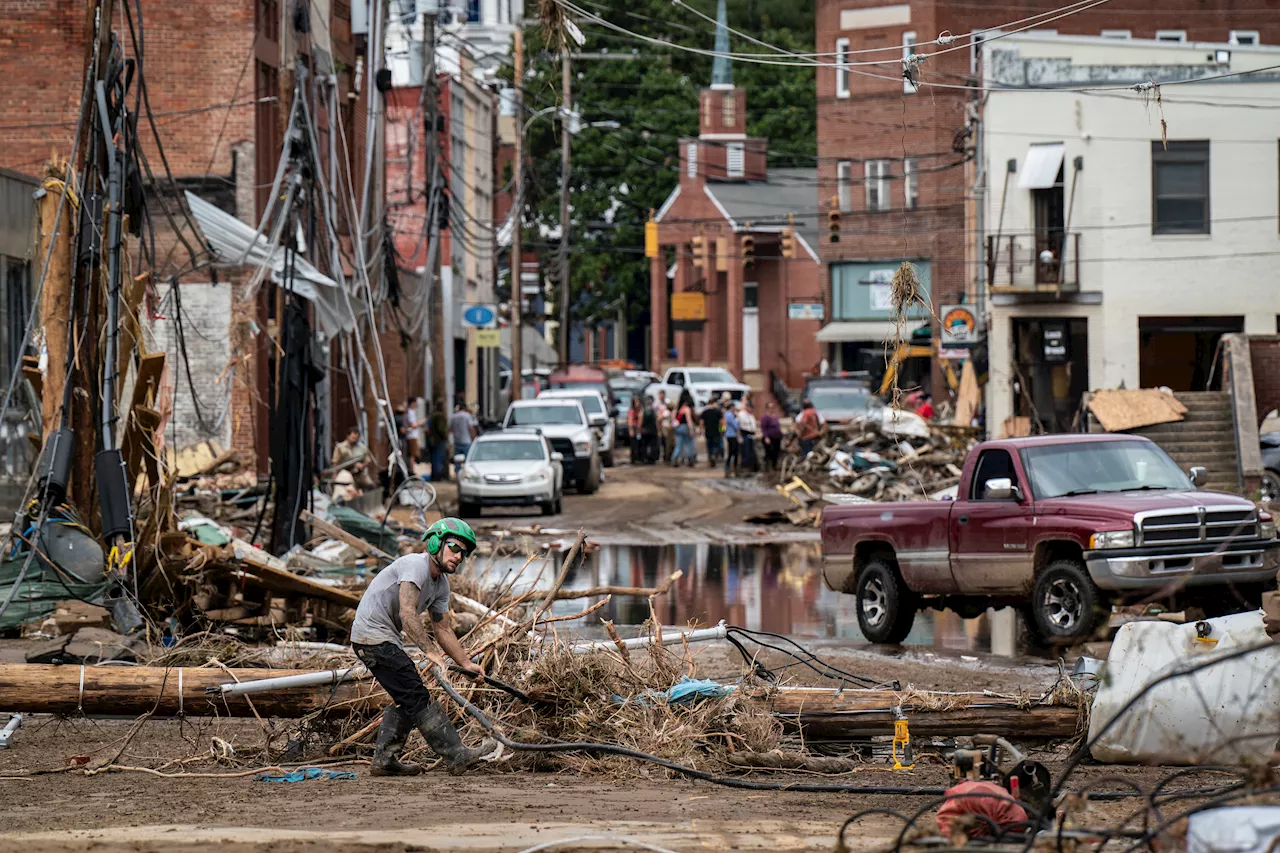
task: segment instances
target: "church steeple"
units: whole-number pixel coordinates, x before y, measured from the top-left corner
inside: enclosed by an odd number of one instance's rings
[[[727,7],[726,0],[718,0],[714,48],[716,55],[713,61],[711,88],[716,90],[733,89],[731,60],[728,55],[730,50],[729,35],[727,23]]]

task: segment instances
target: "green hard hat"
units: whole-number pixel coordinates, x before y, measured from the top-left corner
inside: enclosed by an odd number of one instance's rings
[[[477,539],[473,529],[467,522],[455,517],[446,517],[436,522],[429,527],[424,537],[428,544],[428,549],[433,553],[438,552],[445,539],[451,537],[458,539],[468,546],[468,552],[474,551],[477,546]]]

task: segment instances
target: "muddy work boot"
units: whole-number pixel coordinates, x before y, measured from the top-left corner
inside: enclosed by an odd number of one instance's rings
[[[375,750],[371,763],[371,776],[409,776],[421,774],[422,768],[417,764],[400,761],[400,755],[404,747],[406,739],[412,727],[411,722],[402,710],[397,705],[390,705],[385,709],[377,735]]]
[[[450,775],[460,775],[484,757],[495,751],[498,745],[494,739],[485,739],[480,746],[473,748],[465,747],[456,729],[441,708],[437,705],[432,705],[418,714],[413,722],[430,747],[445,762]]]

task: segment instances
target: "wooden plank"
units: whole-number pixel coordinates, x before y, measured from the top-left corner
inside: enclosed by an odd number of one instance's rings
[[[1158,389],[1136,389],[1128,390],[1112,389],[1093,392],[1089,397],[1088,408],[1106,432],[1121,432],[1145,426],[1182,421],[1186,408],[1171,395]]]
[[[137,373],[137,377],[134,385],[130,409],[140,405],[151,407],[155,405],[160,384],[164,371],[166,359],[166,354],[162,352],[142,357]]]
[[[954,420],[956,424],[967,426],[971,423],[981,405],[981,394],[977,381],[976,373],[972,360],[966,360],[962,369],[956,406]]]
[[[981,734],[999,734],[1009,738],[1050,740],[1071,738],[1083,731],[1087,718],[1076,708],[1064,706],[1033,707],[1022,709],[1010,706],[986,708],[971,708],[946,711],[907,711],[909,729],[913,737],[954,736]],[[857,739],[878,736],[892,736],[894,729],[894,717],[891,710],[864,712],[820,714],[803,714],[798,717],[783,717],[784,726],[802,731],[806,738]]]
[[[238,680],[245,681],[300,674],[297,670],[194,668],[76,666],[72,665],[0,664],[0,707],[17,712],[133,716],[152,711],[158,716],[253,716],[245,698],[224,698],[205,694],[206,688]],[[352,710],[376,710],[390,701],[371,679],[315,688],[300,688],[255,694],[251,697],[258,712],[265,716],[297,717],[335,705],[335,713],[346,717]]]
[[[239,539],[232,541],[231,550],[236,559],[240,561],[245,572],[253,575],[270,588],[304,595],[352,608],[359,607],[360,596],[341,589],[325,585],[290,572],[282,560]]]
[[[299,516],[300,520],[326,535],[344,542],[367,556],[391,562],[396,558],[375,546],[344,530],[340,527],[316,516],[308,510],[302,510]]]

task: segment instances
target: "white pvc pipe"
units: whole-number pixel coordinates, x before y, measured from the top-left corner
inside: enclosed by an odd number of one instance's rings
[[[727,635],[727,626],[725,621],[721,620],[716,627],[669,633],[664,630],[662,637],[662,645],[667,646],[687,642],[691,643],[725,639]],[[613,641],[589,642],[569,643],[569,650],[574,654],[586,654],[598,651],[616,650],[619,646]],[[622,645],[629,649],[643,648],[653,642],[649,636],[622,640]]]
[[[11,739],[23,721],[23,715],[16,713],[12,715],[4,729],[0,731],[0,749],[7,749]]]
[[[224,683],[215,687],[207,688],[206,693],[226,697],[232,697],[292,688],[334,685],[366,675],[367,671],[363,665],[353,667],[327,671],[303,673],[296,675],[275,677],[245,682]]]

